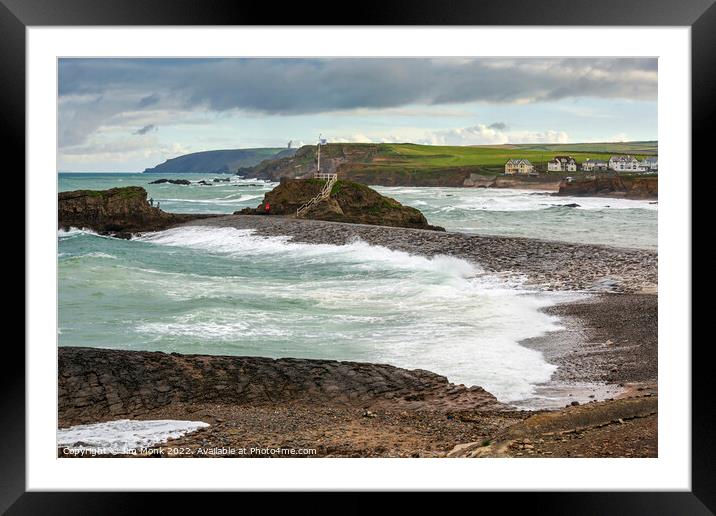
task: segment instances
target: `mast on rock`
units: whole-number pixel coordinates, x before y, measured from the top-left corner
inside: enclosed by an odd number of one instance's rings
[[[326,145],[327,143],[326,139],[323,139],[319,133],[319,137],[317,147],[317,168],[316,173],[313,175],[318,178],[321,174],[320,169],[320,160],[321,146]]]

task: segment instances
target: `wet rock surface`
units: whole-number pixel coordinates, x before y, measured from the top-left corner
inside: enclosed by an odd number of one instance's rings
[[[327,221],[296,219],[274,216],[232,215],[188,223],[192,225],[231,227],[242,229],[255,229],[258,235],[273,236],[290,236],[296,241],[309,243],[343,245],[359,239],[371,244],[425,256],[448,255],[462,258],[475,263],[487,271],[509,279],[525,280],[526,284],[543,290],[579,290],[595,292],[656,292],[658,253],[649,250],[625,249],[596,245],[576,244],[512,237],[485,236],[404,228],[338,223]]]
[[[178,403],[192,404],[217,403],[224,405],[290,404],[327,405],[336,407],[389,408],[404,410],[493,409],[507,408],[482,388],[450,384],[445,377],[424,370],[408,370],[381,364],[302,359],[169,354],[158,352],[128,351],[91,348],[60,347],[58,363],[59,373],[59,403],[58,410],[60,427],[93,422],[140,416],[153,410]]]
[[[148,184],[164,184],[166,183],[180,185],[190,185],[191,181],[184,179],[172,179],[162,178],[151,182]]]

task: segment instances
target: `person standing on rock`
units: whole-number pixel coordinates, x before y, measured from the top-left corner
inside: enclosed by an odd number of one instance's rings
[[[270,204],[268,201],[265,205],[265,214],[270,214]]]
[[[161,202],[157,201],[157,206],[156,206],[158,210],[160,207],[160,203]]]
[[[150,198],[149,200],[151,208],[152,206],[153,208],[154,202],[153,198]]]

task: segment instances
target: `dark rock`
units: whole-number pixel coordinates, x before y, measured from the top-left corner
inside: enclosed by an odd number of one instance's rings
[[[383,196],[371,188],[362,184],[344,180],[338,180],[332,189],[331,194],[328,198],[318,203],[302,215],[303,218],[340,222],[444,231],[444,228],[430,225],[419,210],[406,206],[391,198]],[[298,208],[320,193],[326,181],[315,179],[294,179],[282,178],[280,184],[271,191],[265,194],[263,202],[254,210],[244,209],[234,214],[266,214],[265,205],[270,204],[270,215],[295,215]]]
[[[576,196],[595,196],[618,197],[642,199],[652,199],[658,197],[658,176],[610,176],[587,178],[569,181],[562,181],[559,186],[559,192],[555,195]]]
[[[144,414],[151,410],[174,403],[224,403],[255,406],[261,404],[305,403],[309,408],[319,404],[362,408],[364,417],[376,417],[374,410],[384,408],[418,410],[498,410],[507,408],[484,390],[472,390],[450,384],[444,376],[422,370],[408,370],[387,365],[329,360],[168,354],[159,352],[128,351],[90,348],[60,347],[58,351],[59,390],[58,409],[60,427]],[[386,391],[395,394],[391,399],[385,399]],[[217,390],[215,385],[227,385],[226,389]]]
[[[81,190],[58,193],[58,228],[66,230],[72,227],[91,229],[100,233],[128,239],[133,233],[162,230],[176,224],[194,219],[210,217],[215,215],[191,215],[167,213],[158,208],[150,206],[145,188],[135,186],[105,190]]]
[[[180,185],[189,185],[192,183],[188,180],[184,179],[171,179],[163,178],[151,182],[148,184],[161,184],[168,183]]]

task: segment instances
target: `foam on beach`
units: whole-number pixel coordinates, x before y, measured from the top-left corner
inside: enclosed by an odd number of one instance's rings
[[[210,425],[200,421],[162,420],[135,420],[124,419],[100,423],[74,426],[57,430],[57,446],[63,448],[95,450],[101,450],[105,453],[127,453],[138,448],[149,447],[166,442],[169,439],[177,438]]]

